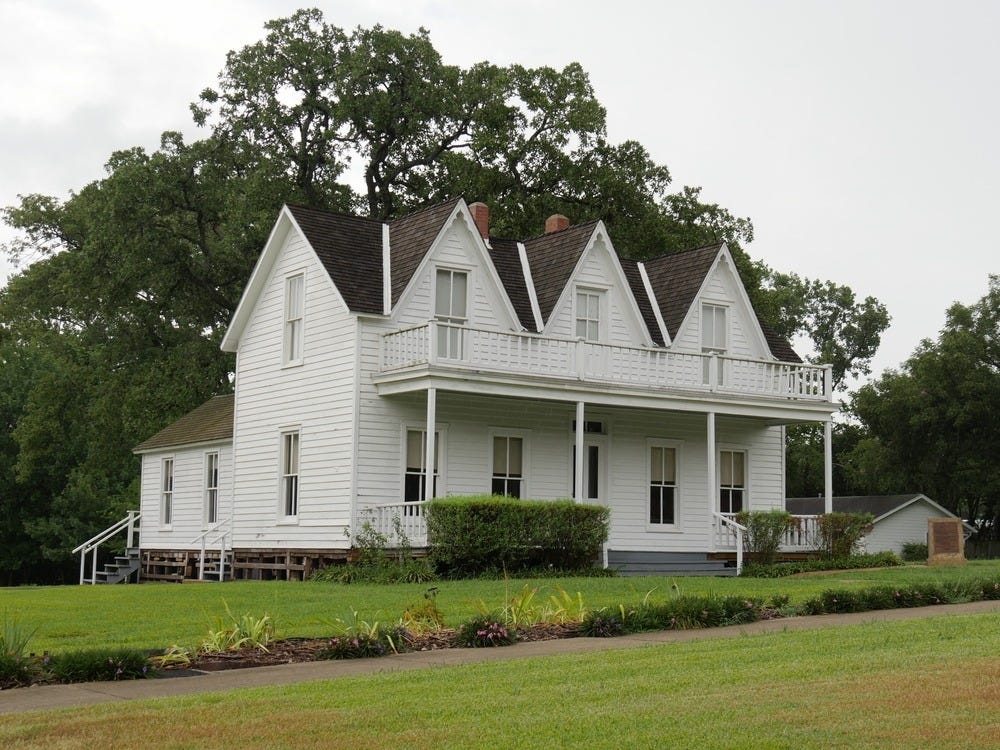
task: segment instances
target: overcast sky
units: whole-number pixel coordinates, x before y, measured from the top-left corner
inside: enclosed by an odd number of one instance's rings
[[[420,0],[299,3],[280,0],[170,0],[0,0],[0,206],[13,205],[18,194],[41,193],[63,198],[104,174],[103,165],[114,150],[139,145],[154,149],[163,130],[180,130],[190,139],[200,137],[187,109],[202,88],[214,84],[227,52],[262,38],[264,22],[312,4],[322,8],[328,21],[346,29],[378,23],[409,33],[424,25],[446,62],[466,66],[479,60],[559,67],[580,61],[607,111],[611,140],[636,139],[673,172],[674,186],[700,185],[705,199],[753,220],[757,238],[748,251],[774,268],[848,284],[862,297],[873,294],[886,304],[894,320],[875,363],[877,370],[902,363],[922,338],[935,336],[952,301],[974,302],[986,292],[988,273],[1000,273],[993,223],[1000,203],[1000,49],[1000,2],[698,1],[547,2],[516,0],[461,3]],[[0,226],[0,243],[12,238],[11,230]],[[0,280],[13,270],[0,259]]]

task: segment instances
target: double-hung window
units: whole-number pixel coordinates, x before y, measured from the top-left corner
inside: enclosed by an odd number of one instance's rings
[[[435,280],[435,318],[440,323],[437,344],[437,353],[439,357],[451,359],[462,359],[462,327],[468,322],[468,272],[460,270],[437,268]]]
[[[213,452],[206,454],[205,502],[205,517],[207,524],[213,524],[217,522],[218,518],[219,474],[219,453]]]
[[[161,485],[161,518],[163,526],[169,526],[172,522],[172,508],[174,473],[174,461],[171,457],[162,460]]]
[[[298,515],[299,485],[300,433],[296,431],[282,433],[281,440],[281,473],[280,484],[281,506],[282,515],[286,517],[294,517]]]
[[[719,456],[720,484],[720,513],[738,513],[746,509],[745,497],[746,489],[746,453],[742,451],[730,450],[721,450]]]
[[[283,354],[283,364],[300,364],[303,357],[304,307],[304,274],[299,274],[285,278],[285,312]]]
[[[404,479],[404,502],[418,502],[429,499],[426,490],[426,431],[411,429],[406,431],[406,449]],[[435,431],[435,444],[432,491],[430,497],[437,497],[439,474],[440,433]]]
[[[523,437],[496,435],[493,439],[492,475],[491,490],[494,495],[504,495],[516,498],[522,498],[524,476],[523,471]]]
[[[678,490],[677,473],[677,448],[664,445],[652,445],[649,449],[649,503],[648,520],[651,525],[662,526],[674,525],[677,521]]]
[[[576,295],[575,330],[576,337],[587,341],[596,342],[600,340],[601,314],[601,293],[593,290],[577,290]]]
[[[702,305],[701,312],[701,341],[703,354],[724,354],[728,347],[728,333],[727,310],[725,306],[707,303]],[[718,363],[718,370],[715,374],[710,373],[710,358],[704,357],[703,378],[705,384],[715,383],[720,384],[723,380],[723,363],[721,359]]]

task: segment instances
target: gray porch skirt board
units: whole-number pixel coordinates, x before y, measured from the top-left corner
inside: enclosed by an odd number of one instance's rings
[[[676,575],[733,576],[736,572],[735,567],[727,567],[724,560],[710,559],[707,553],[632,551],[614,550],[608,549],[608,567],[618,571],[621,575],[632,576],[672,574]]]

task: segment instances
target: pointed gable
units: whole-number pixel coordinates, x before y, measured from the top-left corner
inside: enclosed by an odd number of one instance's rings
[[[395,306],[439,233],[461,199],[456,198],[389,222],[389,240],[391,251],[391,275],[392,305]]]
[[[524,274],[516,241],[491,238],[488,251],[509,299],[515,310],[522,327],[530,331],[534,331],[536,327],[527,284]]]
[[[534,284],[543,323],[547,323],[574,270],[589,242],[599,222],[595,220],[527,240],[524,244]]]
[[[383,312],[383,295],[382,282],[383,266],[382,243],[382,222],[366,218],[289,205],[289,210],[351,311],[378,314]]]
[[[645,261],[644,264],[651,287],[659,305],[668,334],[672,339],[676,337],[681,325],[697,296],[722,247],[722,242],[680,252]]]

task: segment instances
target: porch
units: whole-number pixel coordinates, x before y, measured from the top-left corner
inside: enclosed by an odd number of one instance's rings
[[[362,512],[361,520],[371,524],[373,530],[388,539],[391,547],[396,548],[403,546],[419,549],[426,548],[428,543],[425,509],[428,501],[389,503],[368,508]],[[713,513],[710,532],[711,549],[704,551],[708,557],[735,559],[737,571],[742,568],[743,554],[743,527],[738,524],[733,513]],[[818,515],[793,515],[793,523],[785,530],[779,550],[781,554],[797,554],[817,551],[819,547]]]

